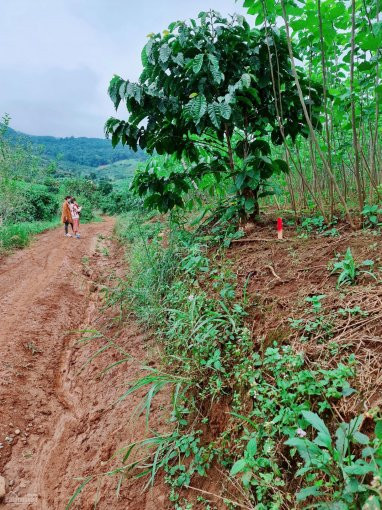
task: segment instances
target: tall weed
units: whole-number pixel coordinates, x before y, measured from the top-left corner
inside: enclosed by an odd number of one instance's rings
[[[0,254],[4,253],[13,249],[23,248],[28,245],[32,237],[32,236],[49,229],[54,228],[59,224],[58,221],[44,221],[42,222],[31,222],[19,223],[12,225],[4,225],[0,226]]]

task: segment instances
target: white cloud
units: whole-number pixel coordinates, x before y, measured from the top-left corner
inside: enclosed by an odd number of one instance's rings
[[[0,0],[0,114],[6,112],[11,115],[13,128],[33,134],[47,134],[59,136],[102,136],[104,121],[114,112],[106,92],[109,81],[114,73],[136,80],[141,69],[140,54],[148,33],[163,30],[171,21],[196,16],[200,10],[206,10],[206,0],[181,1],[171,0],[143,0],[139,2],[130,0]],[[232,0],[210,0],[210,7],[226,12],[245,11]]]

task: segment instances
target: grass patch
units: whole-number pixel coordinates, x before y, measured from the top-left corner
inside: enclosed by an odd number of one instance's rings
[[[59,220],[52,220],[54,221],[27,222],[10,225],[6,225],[0,226],[0,255],[16,249],[20,249],[26,247],[30,242],[33,236],[49,229],[56,228],[59,224]]]

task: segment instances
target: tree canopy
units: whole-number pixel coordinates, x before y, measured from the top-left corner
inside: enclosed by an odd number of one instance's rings
[[[187,190],[187,180],[191,176],[194,182],[206,173],[227,174],[232,177],[236,188],[239,208],[247,214],[258,214],[257,199],[260,192],[265,192],[266,181],[274,172],[287,171],[289,166],[282,160],[272,161],[270,143],[281,144],[288,135],[294,140],[299,133],[308,134],[303,111],[296,89],[285,39],[277,30],[268,28],[252,29],[243,17],[236,15],[228,19],[213,11],[200,13],[197,20],[173,22],[162,34],[152,34],[142,52],[143,71],[137,84],[115,75],[110,83],[109,94],[116,108],[123,100],[129,113],[128,121],[111,118],[106,122],[105,131],[112,139],[113,145],[126,144],[134,150],[145,149],[148,153],[169,154],[187,163],[182,176],[177,172],[166,180],[140,175],[137,187],[141,193],[154,192],[158,200],[150,200],[154,206],[165,200],[168,209],[181,203],[180,193]],[[320,91],[300,73],[300,81],[315,125],[319,124],[317,110],[320,104]],[[200,148],[209,155],[201,161]],[[170,192],[174,199],[166,201],[166,194]]]

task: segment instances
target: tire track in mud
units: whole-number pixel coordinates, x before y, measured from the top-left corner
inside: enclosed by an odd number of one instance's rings
[[[61,404],[64,410],[55,427],[54,434],[45,443],[38,457],[37,463],[36,482],[37,489],[41,502],[41,510],[50,510],[51,507],[48,502],[51,491],[51,487],[46,485],[47,473],[54,457],[65,445],[72,432],[78,430],[79,426],[84,419],[84,412],[81,405],[83,394],[83,387],[76,384],[76,375],[72,367],[73,349],[73,337],[66,334],[63,340],[63,346],[54,380],[56,398]],[[77,330],[82,331],[90,325],[95,316],[97,296],[92,293],[89,297],[90,299],[83,324]],[[98,273],[97,263],[100,259],[96,259],[96,267],[92,267],[92,272]],[[97,247],[97,243],[93,241],[91,249],[93,252]],[[88,286],[95,285],[91,277],[88,282]]]
[[[7,494],[0,508],[40,508],[44,510],[52,508],[47,501],[50,488],[45,486],[46,474],[50,467],[52,458],[58,454],[58,445],[62,446],[66,430],[75,429],[80,417],[78,410],[81,410],[79,388],[73,391],[75,377],[71,374],[70,367],[73,352],[71,346],[72,338],[66,331],[80,327],[90,315],[90,297],[89,286],[92,282],[81,275],[81,258],[92,256],[95,252],[99,233],[102,237],[111,235],[114,223],[110,218],[103,223],[86,225],[82,241],[65,238],[60,229],[47,232],[37,237],[30,247],[6,258],[0,264],[0,285],[2,289],[0,308],[2,319],[0,331],[0,404],[1,408],[0,431],[0,459],[1,475],[5,476],[7,483]]]
[[[112,318],[115,311],[101,313],[103,298],[101,290],[111,274],[124,275],[126,269],[122,250],[111,237],[114,222],[109,219],[103,223],[84,226],[84,237],[80,243],[64,238],[60,230],[45,233],[30,247],[0,262],[0,286],[4,285],[5,293],[0,298],[0,309],[6,318],[4,327],[0,329],[0,443],[6,437],[13,436],[11,443],[0,449],[0,472],[7,480],[7,496],[14,498],[0,504],[0,510],[63,510],[79,484],[78,478],[102,474],[119,465],[119,458],[113,459],[113,453],[130,442],[147,437],[144,417],[138,418],[134,413],[142,395],[132,395],[118,405],[114,405],[131,379],[141,376],[140,365],[155,357],[155,347],[149,347],[140,327],[132,321],[115,326]],[[162,482],[143,495],[143,482],[128,481],[122,485],[119,497],[115,497],[116,479],[97,475],[94,484],[89,484],[72,507],[77,510],[93,510],[95,499],[99,510],[159,510],[169,508],[167,491]],[[76,344],[81,335],[68,333],[93,326],[103,328],[106,336],[110,334],[133,357],[131,362],[117,367],[100,378],[100,373],[108,365],[120,359],[120,353],[111,349],[81,370],[106,339],[100,339],[80,346]],[[152,424],[157,431],[161,429],[166,397],[157,403]],[[33,354],[24,346],[30,343],[38,350]]]

